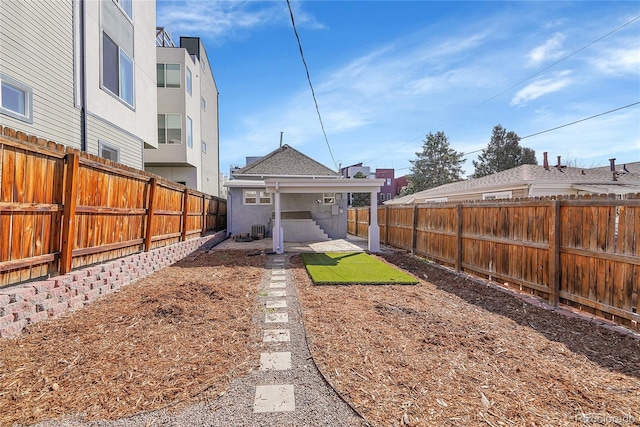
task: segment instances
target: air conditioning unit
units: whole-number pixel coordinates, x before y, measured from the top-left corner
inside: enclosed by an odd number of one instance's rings
[[[251,228],[251,237],[257,239],[261,239],[265,237],[265,226],[263,225],[252,225]]]

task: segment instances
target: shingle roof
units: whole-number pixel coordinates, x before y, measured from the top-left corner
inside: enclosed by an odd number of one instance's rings
[[[623,172],[621,167],[617,168],[617,181],[613,181],[612,171],[607,167],[586,169],[569,167],[558,168],[553,166],[546,170],[542,165],[523,165],[504,171],[496,173],[483,177],[447,184],[393,200],[392,204],[405,203],[411,203],[416,199],[445,197],[458,194],[475,193],[479,190],[487,190],[515,185],[551,183],[588,184],[618,185],[623,184],[640,184],[640,162],[626,164],[628,172]]]
[[[263,177],[288,176],[321,176],[326,177],[339,176],[339,174],[318,162],[285,144],[281,147],[275,150],[256,161],[248,165],[233,172],[234,177],[248,176],[252,177],[259,176]]]

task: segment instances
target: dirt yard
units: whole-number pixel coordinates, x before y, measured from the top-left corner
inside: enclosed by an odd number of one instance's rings
[[[312,286],[298,255],[291,258],[310,344],[316,362],[331,384],[374,426],[631,426],[640,424],[640,340],[596,327],[587,321],[569,318],[525,304],[512,296],[452,274],[400,253],[385,258],[422,280],[417,286]],[[44,420],[77,416],[89,420],[121,418],[139,412],[166,407],[178,407],[199,400],[213,400],[223,393],[232,379],[243,376],[258,364],[256,344],[259,340],[251,319],[266,257],[249,255],[248,251],[201,252],[63,318],[32,325],[18,339],[0,340],[0,425],[29,424]]]
[[[368,421],[377,426],[417,425],[424,426],[625,426],[640,425],[640,340],[600,328],[585,320],[573,319],[526,304],[512,296],[432,266],[411,256],[397,253],[385,259],[424,280],[418,286],[314,286],[308,278],[299,258],[294,258],[295,271],[308,337],[314,358],[329,381]]]
[[[200,399],[215,398],[226,389],[232,379],[246,374],[249,367],[258,363],[253,345],[257,341],[251,319],[255,304],[257,288],[262,278],[265,256],[247,256],[247,251],[199,253],[181,261],[65,317],[32,325],[17,339],[0,340],[0,425],[28,424],[80,414],[86,420],[115,419],[141,412]]]

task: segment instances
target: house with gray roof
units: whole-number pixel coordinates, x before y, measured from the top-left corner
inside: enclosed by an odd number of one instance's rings
[[[227,203],[227,230],[230,235],[262,235],[274,238],[274,251],[281,253],[284,241],[291,242],[307,242],[347,238],[347,192],[364,192],[372,194],[372,200],[376,202],[376,195],[384,180],[378,179],[348,179],[304,154],[285,144],[263,157],[247,157],[247,164],[243,167],[232,170],[231,179],[224,184],[228,190]],[[379,233],[377,222],[372,220],[373,228],[370,232],[369,248],[373,251],[379,250]]]
[[[612,158],[609,167],[583,168],[561,166],[559,161],[556,166],[549,166],[547,162],[542,165],[523,165],[483,177],[448,184],[388,201],[384,204],[415,204],[433,202],[447,202],[552,196],[565,195],[606,194],[615,194],[623,198],[625,194],[640,193],[640,162],[617,165]]]

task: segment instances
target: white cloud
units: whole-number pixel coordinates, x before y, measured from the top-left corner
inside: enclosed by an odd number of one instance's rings
[[[289,12],[286,4],[278,2],[236,1],[211,1],[185,0],[181,2],[157,1],[157,23],[176,35],[193,35],[206,36],[208,41],[221,43],[230,38],[240,38],[245,37],[254,29],[272,25],[291,25]],[[322,29],[327,28],[311,15],[302,10],[297,1],[293,2],[294,16],[297,26],[313,29]]]
[[[593,57],[591,61],[596,68],[606,74],[615,75],[630,74],[637,77],[640,73],[640,43],[636,41],[635,46],[631,43],[624,47],[615,48],[600,52],[597,56]]]
[[[536,66],[548,61],[552,61],[560,58],[565,55],[565,51],[561,49],[563,43],[566,38],[564,34],[557,32],[552,35],[545,43],[531,50],[528,55],[528,66]]]
[[[511,101],[510,105],[515,106],[523,105],[544,95],[558,91],[566,87],[571,84],[573,80],[570,76],[571,72],[566,70],[554,74],[551,78],[541,79],[535,81],[519,91],[516,94]]]

